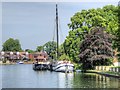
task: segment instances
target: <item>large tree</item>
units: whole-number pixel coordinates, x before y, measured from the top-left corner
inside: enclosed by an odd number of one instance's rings
[[[118,31],[116,34],[117,34],[116,43],[117,48],[118,46],[118,56],[117,54],[119,62],[120,60],[120,2],[119,0],[118,7],[118,22],[119,26]]]
[[[51,57],[52,59],[56,59],[56,50],[57,46],[56,48],[57,43],[53,41],[50,41],[46,43],[43,45],[43,50],[46,51],[50,58]]]
[[[18,39],[9,38],[9,39],[4,42],[3,45],[3,49],[1,50],[6,51],[21,51],[22,49],[21,50],[21,45]]]
[[[102,8],[92,9],[87,10],[83,10],[79,12],[75,13],[76,14],[72,17],[71,18],[71,23],[68,24],[69,28],[70,29],[69,34],[66,38],[65,42],[64,43],[64,47],[66,55],[70,55],[69,56],[73,61],[78,62],[79,60],[78,56],[80,52],[80,50],[79,46],[81,42],[84,38],[84,34],[87,32],[91,32],[89,31],[94,27],[98,26],[100,27],[104,27],[106,28],[106,32],[107,32],[115,36],[116,36],[116,38],[120,37],[119,30],[118,23],[119,25],[118,20],[119,22],[118,17],[118,10],[119,12],[118,6],[108,5]],[[120,48],[119,44],[117,43],[119,40],[120,39],[116,39],[112,41],[113,45],[113,48]]]
[[[89,69],[93,67],[93,66],[100,65],[110,65],[112,61],[111,60],[112,56],[113,57],[112,40],[113,36],[107,33],[106,33],[104,29],[99,27],[97,27],[93,29],[85,36],[85,38],[82,42],[80,46],[80,58],[81,62],[83,65],[83,69]]]

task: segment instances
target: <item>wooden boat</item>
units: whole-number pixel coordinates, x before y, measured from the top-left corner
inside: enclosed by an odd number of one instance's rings
[[[43,62],[37,62],[33,64],[33,69],[36,70],[48,70],[48,62],[47,62],[41,61]]]
[[[47,55],[45,52],[40,52],[40,53],[36,58],[34,63],[33,64],[33,70],[48,70],[49,61],[47,59],[46,61]]]

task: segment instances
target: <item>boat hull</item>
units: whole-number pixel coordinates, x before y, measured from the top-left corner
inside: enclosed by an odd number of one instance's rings
[[[53,71],[60,72],[67,72],[67,73],[75,71],[74,70],[74,65],[72,64],[60,64],[58,65],[57,65],[53,67]]]
[[[24,62],[20,61],[18,62],[16,63],[18,64],[24,64]]]

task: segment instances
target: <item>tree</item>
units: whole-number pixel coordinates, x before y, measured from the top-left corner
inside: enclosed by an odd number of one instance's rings
[[[65,38],[67,38],[63,44],[64,48],[65,54],[71,58],[71,60],[77,63],[79,62],[79,58],[78,57],[79,53],[80,49],[79,51],[80,40],[82,40],[80,36],[81,35],[77,35],[77,31],[70,31],[69,34],[70,35]]]
[[[119,22],[118,26],[119,24],[118,32],[115,34],[117,34],[117,38],[114,40],[116,40],[116,44],[115,42],[116,46],[117,48],[118,46],[118,52],[119,52],[117,56],[118,56],[118,60],[120,63],[120,2],[119,0],[118,7],[118,24]]]
[[[60,60],[65,60],[70,61],[69,55],[68,57],[66,54],[64,54],[60,56],[59,59]]]
[[[44,51],[46,51],[50,58],[51,57],[52,59],[56,59],[56,50],[57,46],[56,48],[57,43],[53,41],[50,41],[48,42],[43,45]]]
[[[92,66],[101,65],[109,65],[113,62],[111,62],[111,58],[113,58],[113,54],[112,43],[112,38],[113,36],[105,32],[103,28],[97,27],[93,29],[86,35],[86,36],[84,40],[82,42],[80,46],[80,58],[81,62],[83,65],[83,69],[86,69],[84,70],[89,69],[94,67]]]
[[[24,50],[29,53],[34,53],[36,51],[29,49]]]
[[[99,26],[100,27],[104,27],[106,28],[106,32],[107,32],[113,35],[117,38],[119,39],[115,39],[112,41],[113,45],[112,43],[113,48],[118,48],[120,47],[118,43],[119,40],[120,42],[120,39],[117,37],[120,37],[120,34],[118,34],[120,31],[119,26],[117,25],[119,25],[118,21],[119,21],[118,18],[118,12],[120,9],[118,9],[118,6],[108,5],[102,8],[92,9],[87,10],[83,10],[80,12],[74,13],[76,14],[72,17],[71,18],[71,23],[68,24],[69,28],[70,29],[69,34],[66,38],[65,42],[64,43],[64,47],[66,55],[67,55],[75,62],[79,62],[79,60],[78,56],[80,52],[80,50],[79,45],[80,45],[82,40],[84,39],[84,35],[86,32],[90,32],[91,31],[93,27]]]
[[[3,45],[3,49],[1,50],[6,51],[21,51],[22,49],[21,48],[21,44],[20,44],[18,39],[9,38],[9,39],[4,42]]]
[[[36,52],[37,51],[39,52],[43,50],[43,46],[37,46]]]

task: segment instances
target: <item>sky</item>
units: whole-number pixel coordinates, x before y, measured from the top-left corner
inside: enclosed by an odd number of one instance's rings
[[[36,47],[44,44],[49,41],[52,41],[54,36],[56,36],[55,33],[55,6],[56,2],[2,2],[2,44],[8,39],[10,38],[19,39],[21,46],[23,50],[28,49],[36,50]],[[118,0],[114,0],[116,1],[108,2],[110,1],[106,2],[58,2],[58,7],[59,25],[59,34],[60,38],[59,43],[62,44],[68,34],[69,30],[70,30],[68,27],[68,23],[70,23],[70,18],[77,12],[82,10],[83,9],[99,8],[100,6],[100,8],[104,6],[109,4],[116,5],[118,4]],[[0,5],[1,7],[1,3]]]

